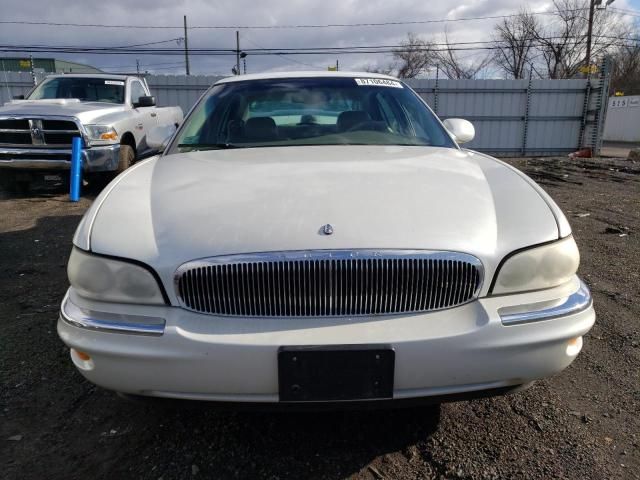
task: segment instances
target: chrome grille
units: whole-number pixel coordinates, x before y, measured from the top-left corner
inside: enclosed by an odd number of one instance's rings
[[[250,317],[311,317],[376,315],[425,312],[458,306],[477,298],[483,278],[483,270],[480,261],[472,255],[450,252],[400,251],[338,251],[285,252],[217,257],[186,263],[177,270],[175,285],[182,307],[201,313]]]
[[[76,136],[82,136],[79,128],[75,121],[71,120],[57,119],[13,118],[0,119],[0,144],[4,145],[19,146],[39,146],[60,147],[69,148],[72,142],[72,138]]]

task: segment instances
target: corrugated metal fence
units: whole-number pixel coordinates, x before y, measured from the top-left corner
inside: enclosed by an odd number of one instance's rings
[[[461,117],[472,121],[476,129],[476,138],[465,147],[500,156],[535,156],[565,154],[581,147],[592,147],[596,152],[600,150],[606,105],[606,93],[608,89],[607,67],[603,65],[603,75],[590,79],[552,80],[469,80],[413,79],[407,81],[427,102],[441,118]],[[197,76],[147,75],[147,81],[160,106],[179,105],[186,114],[206,89],[221,77]],[[31,89],[32,81],[29,73],[8,72],[5,76],[0,71],[0,102],[7,101],[13,95],[25,94]]]

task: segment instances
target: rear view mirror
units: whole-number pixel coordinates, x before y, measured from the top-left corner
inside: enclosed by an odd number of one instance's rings
[[[458,118],[452,118],[444,120],[443,125],[454,138],[457,143],[461,144],[469,142],[475,137],[475,129],[471,122]]]
[[[163,152],[176,130],[175,125],[165,125],[163,126],[157,126],[151,129],[147,135],[146,140],[147,145],[151,148],[160,152]]]

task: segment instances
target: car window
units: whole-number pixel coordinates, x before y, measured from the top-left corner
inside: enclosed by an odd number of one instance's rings
[[[411,89],[397,80],[359,79],[340,77],[315,78],[252,80],[226,83],[217,85],[205,95],[193,112],[185,121],[185,125],[174,143],[177,150],[186,151],[190,149],[271,146],[321,145],[430,145],[456,148],[454,144],[434,115]]]
[[[124,80],[83,77],[56,77],[47,79],[35,88],[33,92],[29,95],[28,99],[77,99],[83,101],[91,102],[124,103]]]
[[[130,94],[131,103],[133,104],[138,102],[139,97],[144,96],[148,95],[147,94],[144,88],[140,82],[136,80],[137,81],[132,81],[131,86],[131,96]]]
[[[378,93],[375,98],[378,105],[381,111],[381,113],[390,130],[398,134],[407,134],[407,122],[403,112],[397,105],[393,97],[385,93]]]

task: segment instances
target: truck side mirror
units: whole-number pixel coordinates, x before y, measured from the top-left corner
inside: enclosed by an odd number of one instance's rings
[[[155,97],[153,96],[141,96],[137,99],[139,100],[133,104],[134,109],[135,108],[142,107],[151,107],[156,105]]]
[[[24,94],[20,94],[22,95],[17,95],[13,96],[13,99],[16,100],[24,100],[25,98]]]

